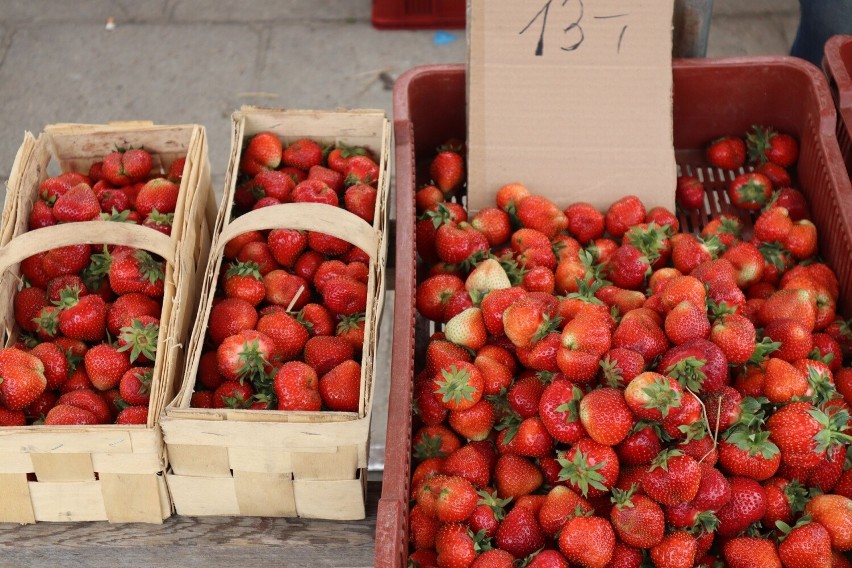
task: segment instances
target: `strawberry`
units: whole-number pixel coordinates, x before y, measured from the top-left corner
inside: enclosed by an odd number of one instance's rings
[[[212,399],[212,408],[219,408],[244,409],[249,407],[254,399],[254,390],[250,383],[230,380],[226,380],[214,391]]]
[[[293,360],[301,354],[304,347],[309,338],[309,333],[305,326],[296,318],[285,312],[273,312],[263,315],[257,320],[256,330],[267,335],[273,340],[275,347],[272,358],[284,361]]]
[[[27,226],[28,230],[32,230],[55,225],[57,222],[53,214],[53,209],[45,201],[37,200],[34,204],[28,218],[28,222]]]
[[[106,331],[107,308],[105,303],[101,297],[96,295],[83,296],[78,299],[74,298],[75,294],[71,292],[63,296],[63,303],[67,306],[58,313],[58,328],[61,333],[73,339],[78,339],[86,341],[99,341],[104,338]]]
[[[435,547],[437,552],[437,566],[444,566],[451,568],[471,566],[476,558],[475,544],[472,536],[464,524],[447,523],[441,526],[436,535]]]
[[[554,203],[544,196],[531,195],[516,205],[516,214],[523,227],[540,231],[549,239],[553,239],[567,227],[567,219],[564,213]]]
[[[673,344],[680,345],[698,339],[706,339],[710,334],[711,329],[704,305],[695,304],[688,301],[683,301],[672,308],[666,316],[664,325],[666,334]]]
[[[151,214],[155,212],[162,214],[174,213],[176,209],[179,195],[179,186],[173,182],[163,178],[154,178],[146,183],[140,190],[137,195],[135,201],[135,208],[143,217]]]
[[[153,362],[156,358],[156,354],[159,337],[160,322],[158,318],[151,316],[142,316],[132,319],[128,326],[120,328],[118,339],[118,351],[129,353],[130,362],[142,363]]]
[[[94,425],[99,423],[97,417],[89,411],[78,407],[67,404],[56,404],[47,414],[44,420],[44,424],[49,426],[56,425]]]
[[[465,289],[469,292],[476,291],[484,295],[493,290],[507,289],[512,287],[510,279],[502,265],[496,260],[492,258],[486,258],[477,264],[468,276],[464,283]]]
[[[342,239],[327,234],[311,231],[307,234],[308,246],[313,250],[331,257],[336,257],[346,255],[352,248],[352,244]]]
[[[692,273],[694,269],[703,263],[714,259],[721,246],[720,242],[716,239],[712,237],[706,240],[687,233],[678,233],[671,237],[670,241],[672,246],[672,262],[674,267],[684,274],[688,274]]]
[[[39,186],[39,198],[51,206],[54,204],[57,198],[78,184],[83,183],[91,186],[93,182],[91,178],[76,172],[65,172],[58,176],[46,178]]]
[[[724,543],[723,552],[725,560],[730,568],[781,568],[782,564],[775,544],[772,540],[762,538],[741,536],[734,538]]]
[[[370,156],[369,152],[365,147],[349,146],[342,142],[338,142],[335,148],[331,149],[327,158],[328,167],[340,173],[344,173],[349,158],[357,155]]]
[[[38,318],[43,309],[49,306],[49,302],[45,290],[37,287],[25,287],[16,293],[13,300],[15,321],[22,330],[31,332],[36,330],[37,326],[36,318]]]
[[[57,405],[69,405],[84,409],[92,413],[96,418],[98,423],[103,424],[108,423],[112,421],[112,414],[108,404],[97,392],[91,389],[85,388],[68,392],[61,395],[57,401]]]
[[[334,314],[346,316],[358,313],[366,312],[368,288],[366,284],[352,278],[341,276],[330,279],[322,294],[324,305]]]
[[[772,353],[774,357],[790,362],[806,358],[813,348],[813,342],[810,330],[802,322],[791,319],[778,319],[770,322],[764,329],[764,336],[774,342],[780,343],[780,347]]]
[[[779,527],[784,535],[778,547],[778,554],[784,566],[799,566],[804,567],[831,566],[832,544],[830,535],[826,527],[818,522],[811,522],[804,520],[798,523],[793,527],[780,523]]]
[[[319,391],[323,404],[332,411],[357,412],[359,408],[361,376],[361,365],[353,360],[346,360],[333,368],[319,379]]]
[[[610,520],[617,536],[625,544],[639,548],[649,549],[660,543],[664,537],[665,520],[664,513],[658,504],[644,495],[634,495],[635,485],[633,490],[623,491],[613,488],[613,495],[611,499],[615,506],[611,509]]]
[[[647,364],[665,352],[668,347],[668,340],[663,330],[657,320],[658,316],[653,316],[640,309],[626,315],[637,314],[632,317],[624,317],[612,335],[612,348],[626,348],[639,353]]]
[[[705,189],[703,185],[699,179],[693,176],[686,175],[678,177],[676,187],[675,198],[678,205],[686,209],[696,209],[702,207],[704,203]]]
[[[677,450],[667,450],[660,453],[653,461],[642,480],[642,488],[649,497],[662,504],[671,505],[691,501],[697,494],[701,479],[701,471],[697,461]]]
[[[590,437],[597,442],[609,446],[616,445],[626,437],[632,426],[632,414],[621,391],[613,388],[598,388],[588,393],[580,400],[579,409],[579,415],[581,423]]]
[[[345,180],[344,182],[346,186],[360,183],[372,185],[377,185],[379,174],[379,166],[371,157],[365,156],[353,156],[348,161],[344,172]]]
[[[474,568],[512,568],[514,565],[515,557],[507,551],[500,549],[490,549],[480,554],[471,566]]]
[[[132,367],[123,374],[119,382],[119,389],[122,399],[132,406],[147,406],[149,402],[153,376],[153,369],[149,367]]]
[[[267,238],[267,246],[275,261],[281,266],[285,268],[293,268],[297,260],[307,247],[307,238],[304,232],[291,229],[273,229],[269,234]]]
[[[321,203],[334,206],[339,206],[339,198],[336,192],[324,182],[318,179],[308,179],[297,184],[293,189],[290,196],[294,203]]]
[[[531,461],[516,454],[503,454],[498,458],[494,473],[494,481],[499,497],[504,498],[510,497],[515,498],[532,493],[542,485],[543,477],[540,469]]]
[[[47,381],[44,375],[44,366],[40,359],[34,355],[12,348],[0,349],[0,402],[6,409],[14,411],[21,410],[28,406],[45,391]]]
[[[609,521],[600,517],[578,515],[568,521],[558,538],[558,545],[560,550],[570,562],[590,568],[603,568],[607,566],[612,556],[616,540],[615,533]]]
[[[495,247],[504,244],[509,240],[511,233],[511,224],[509,215],[504,211],[495,207],[487,207],[480,210],[471,218],[470,223],[474,228],[482,233],[486,238],[490,246]]]
[[[723,315],[713,326],[709,337],[710,341],[720,348],[729,362],[735,364],[740,364],[746,362],[755,350],[755,331],[754,326],[748,319],[736,313]]]
[[[105,179],[117,187],[125,186],[142,180],[147,176],[153,166],[153,158],[144,148],[131,148],[126,150],[119,149],[110,153],[103,158],[102,174]]]
[[[271,370],[271,356],[275,348],[274,342],[269,336],[253,330],[245,330],[228,337],[217,347],[217,359],[219,370],[226,380],[245,382],[250,382],[255,385],[263,384]]]
[[[439,457],[444,458],[460,448],[462,445],[458,437],[448,428],[442,425],[437,425],[433,426],[425,426],[417,430],[412,437],[413,456],[418,460]]]
[[[831,545],[835,550],[844,551],[852,550],[852,500],[845,496],[834,494],[813,495],[805,506],[804,513],[817,523],[819,523],[827,529],[831,540]]]
[[[489,484],[494,466],[496,462],[496,457],[492,462],[476,445],[468,444],[450,454],[443,463],[442,472],[450,476],[457,476],[467,479],[474,487],[483,488]],[[480,491],[480,496],[492,501],[495,497],[484,491]],[[483,499],[478,502],[483,504]],[[483,401],[484,405],[488,403]]]
[[[708,162],[714,166],[719,168],[731,170],[737,170],[745,164],[746,156],[746,146],[743,139],[735,136],[724,136],[711,142],[708,146],[705,153]]]
[[[780,206],[776,206],[768,209],[760,215],[758,217],[754,224],[754,238],[762,242],[773,242],[775,241],[784,242],[792,229],[793,223],[786,208]]]
[[[351,343],[342,338],[334,336],[315,336],[307,340],[304,347],[304,362],[313,368],[320,377],[344,361],[353,359],[355,350]]]
[[[564,212],[567,220],[567,229],[581,244],[586,245],[596,239],[602,237],[605,229],[605,216],[590,204],[583,202],[572,203]]]
[[[288,145],[283,151],[281,159],[285,165],[307,171],[314,166],[320,165],[323,160],[323,148],[316,142],[307,138],[303,138],[295,141]]]
[[[444,317],[444,311],[449,300],[452,295],[464,289],[466,284],[460,278],[450,275],[436,275],[428,278],[418,285],[416,291],[416,306],[419,313],[423,316],[437,322],[447,321]],[[502,333],[502,310],[499,315],[501,323],[500,329]],[[486,318],[486,326],[489,320]]]
[[[467,222],[462,222],[457,224],[453,223],[442,224],[437,230],[435,237],[435,245],[437,254],[440,259],[448,263],[455,264],[466,262],[475,254],[484,252],[489,248],[487,238]]]
[[[148,405],[143,405],[141,406],[129,406],[121,410],[115,418],[115,424],[134,424],[138,425],[147,424],[148,418]]]
[[[261,284],[265,292],[265,300],[268,304],[280,306],[285,308],[300,309],[310,301],[310,291],[309,284],[301,277],[282,269],[276,269],[262,276]]]
[[[344,205],[347,210],[356,215],[370,224],[374,222],[376,211],[377,192],[376,188],[368,184],[357,183],[350,186],[346,189],[344,196]]]
[[[415,202],[418,215],[421,215],[439,204],[444,202],[444,196],[440,189],[434,185],[430,184],[422,187],[415,192]]]
[[[516,347],[527,347],[539,340],[552,331],[559,321],[554,318],[554,313],[542,302],[535,298],[526,296],[518,299],[503,312],[503,319],[504,333]]]
[[[275,170],[262,170],[248,183],[246,190],[251,193],[253,200],[259,200],[267,197],[276,199],[279,203],[287,203],[291,201],[291,194],[296,185],[293,178],[283,172]]]
[[[161,298],[164,291],[165,269],[163,261],[157,259],[146,251],[139,249],[127,249],[113,255],[109,270],[109,279],[110,285],[114,292],[120,295],[132,292],[139,292],[153,298]]]
[[[580,440],[569,450],[557,458],[558,463],[562,466],[559,476],[560,481],[567,481],[567,485],[585,497],[598,497],[603,495],[613,487],[618,479],[620,467],[616,453],[611,447],[600,444],[589,437],[585,437]]]
[[[248,302],[239,298],[226,298],[217,303],[212,307],[208,325],[208,335],[215,345],[219,345],[227,337],[238,333],[244,330],[254,329],[258,320],[258,311]]]
[[[71,188],[65,193],[57,198],[52,211],[54,219],[60,223],[87,221],[98,219],[100,218],[101,208],[97,197],[91,187],[85,183],[81,183]]]
[[[244,151],[240,161],[240,170],[250,176],[254,176],[264,169],[276,169],[280,165],[283,151],[282,144],[277,135],[271,132],[260,132],[252,137]]]
[[[673,409],[681,406],[683,391],[679,383],[671,378],[651,371],[638,374],[627,386],[624,391],[625,403],[635,416],[641,419],[659,421],[668,416]]]
[[[434,378],[434,394],[449,410],[464,410],[470,408],[479,401],[482,396],[483,379],[479,370],[474,364],[462,362],[457,363],[441,370],[440,375]]]
[[[697,550],[697,545],[695,537],[687,531],[673,531],[666,535],[658,544],[651,548],[650,555],[654,565],[660,568],[688,568],[693,566]]]
[[[808,219],[803,219],[793,223],[792,227],[785,237],[782,243],[785,249],[789,251],[795,260],[805,260],[816,254],[818,245],[817,242],[817,230],[814,224]]]
[[[650,259],[634,246],[627,244],[619,247],[611,258],[607,268],[607,278],[612,281],[614,285],[622,288],[635,290],[643,287],[645,280],[651,269]]]
[[[798,158],[798,144],[793,136],[779,132],[771,127],[764,127],[754,124],[746,137],[746,143],[749,161],[753,163],[762,164],[768,161],[784,168],[794,165]]]
[[[429,173],[434,184],[441,190],[445,197],[451,196],[461,187],[464,182],[465,176],[465,167],[464,160],[460,153],[448,148],[442,148],[439,152],[432,160],[429,167]]]
[[[767,507],[765,490],[757,481],[747,478],[734,476],[729,479],[731,486],[731,498],[728,503],[717,511],[716,515],[720,522],[717,532],[723,536],[730,536],[739,533],[764,516]]]
[[[644,222],[647,213],[645,208],[641,201],[635,196],[630,195],[619,199],[612,204],[608,209],[605,216],[605,221],[607,232],[615,238],[620,239],[627,231],[632,226]]]
[[[321,409],[322,401],[318,388],[318,381],[317,374],[311,366],[299,361],[291,361],[284,364],[277,372],[273,380],[274,391],[278,399],[278,409],[296,411],[317,411]]]
[[[766,426],[770,433],[769,439],[777,445],[781,452],[781,459],[783,464],[795,467],[811,467],[816,465],[829,449],[848,440],[849,436],[844,433],[848,428],[848,413],[844,411],[830,415],[815,407],[810,402],[794,402],[778,409],[766,422]]]
[[[474,307],[469,307],[449,320],[444,329],[446,339],[456,344],[472,350],[477,351],[486,344],[487,336],[487,332],[480,308]]]
[[[327,185],[339,195],[344,190],[344,178],[343,174],[332,169],[319,165],[309,167],[307,179],[317,179],[323,182]]]
[[[202,386],[207,389],[214,391],[226,380],[218,370],[218,363],[216,355],[216,351],[207,351],[202,354],[199,363],[199,367],[197,375],[196,389]]]
[[[47,280],[63,275],[78,274],[88,265],[93,255],[90,245],[71,245],[52,249],[39,256],[42,271]],[[40,287],[46,288],[46,284],[26,273],[22,262],[21,270],[23,274],[29,278],[31,284]]]
[[[736,176],[730,183],[727,189],[728,194],[732,204],[740,208],[750,210],[758,210],[767,205],[772,195],[772,183],[769,178],[762,174],[754,172],[748,172]]]
[[[523,558],[544,547],[545,543],[545,536],[536,518],[535,513],[523,507],[517,506],[508,512],[498,528],[495,537],[496,544],[516,558]]]
[[[739,240],[741,236],[743,228],[743,223],[739,218],[731,215],[721,214],[720,216],[712,219],[701,229],[701,237],[705,239],[716,236],[721,243],[726,247],[730,246]]]
[[[90,348],[86,353],[84,360],[86,372],[95,388],[101,391],[109,390],[118,386],[122,376],[132,366],[128,354],[109,344],[103,343]]]
[[[765,261],[759,250],[754,244],[747,242],[739,242],[726,249],[721,258],[725,259],[732,263],[737,271],[736,283],[740,288],[744,288],[761,281],[765,267]]]
[[[226,297],[233,298],[235,297],[244,299],[252,305],[256,306],[266,297],[266,289],[264,285],[264,281],[257,264],[253,262],[238,262],[229,265],[225,275],[224,292]]]

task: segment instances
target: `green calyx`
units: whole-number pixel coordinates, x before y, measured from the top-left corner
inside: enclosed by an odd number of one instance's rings
[[[134,362],[142,356],[151,361],[155,360],[159,333],[159,322],[144,323],[138,318],[134,318],[129,326],[120,328],[119,339],[120,344],[118,351],[130,351],[130,361]]]
[[[436,382],[440,387],[435,391],[442,396],[442,402],[446,404],[451,402],[456,405],[460,404],[464,401],[472,402],[477,391],[475,387],[470,384],[470,373],[466,368],[459,369],[455,364],[446,369],[442,369],[441,373],[442,379]]]
[[[568,481],[577,487],[583,496],[587,498],[590,487],[602,491],[607,491],[608,489],[604,484],[605,479],[599,471],[606,463],[606,461],[602,461],[593,465],[588,463],[587,457],[582,451],[577,450],[572,459],[568,459],[562,454],[556,460],[562,468],[559,474],[559,481]]]

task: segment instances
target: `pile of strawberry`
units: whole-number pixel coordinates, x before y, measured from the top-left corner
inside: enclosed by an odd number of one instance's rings
[[[185,165],[185,158],[175,159],[164,176],[152,170],[154,163],[153,156],[143,148],[117,149],[91,165],[87,175],[76,172],[68,172],[47,179],[39,186],[39,197],[34,203],[28,221],[29,230],[69,222],[92,221],[99,219],[140,224],[170,235],[179,194],[179,187]]]
[[[254,135],[243,150],[240,162],[238,183],[234,197],[235,215],[258,208],[283,203],[299,202],[320,203],[342,207],[372,224],[376,201],[379,166],[368,148],[357,146],[348,146],[340,142],[335,146],[323,146],[310,138],[301,138],[285,146],[275,133],[266,131]]]
[[[365,252],[346,241],[321,232],[281,228],[243,233],[225,245],[221,270],[191,403],[192,407],[358,412],[360,399],[361,370],[370,258]],[[235,207],[240,211],[288,202],[314,202],[337,206],[341,200],[346,209],[372,224],[376,202],[378,169],[367,148],[341,146],[326,149],[310,139],[299,139],[285,148],[274,133],[265,132],[254,135],[245,150],[241,162],[242,181],[235,193]]]
[[[848,459],[852,370],[842,364],[852,348],[849,326],[837,316],[838,282],[832,270],[817,258],[816,231],[801,193],[788,186],[798,150],[795,138],[757,126],[744,137],[730,136],[711,143],[706,157],[714,167],[750,170],[730,185],[731,202],[759,212],[752,231],[735,215],[712,220],[699,236],[680,232],[676,215],[662,207],[647,210],[635,196],[620,198],[603,213],[582,202],[563,209],[516,182],[500,188],[495,205],[470,216],[450,198],[464,185],[463,155],[444,148],[430,166],[433,183],[417,190],[416,248],[427,270],[415,293],[419,315],[443,325],[425,347],[425,367],[415,376],[411,505],[409,516],[410,565],[424,567],[621,567],[762,566],[850,566],[846,553],[852,549],[852,464]],[[704,188],[696,177],[679,179],[678,204],[694,207],[704,203]]]
[[[125,246],[84,244],[58,247],[29,257],[20,263],[21,285],[14,298],[14,317],[20,332],[16,346],[0,351],[0,426],[47,425],[146,424],[164,293],[165,263],[161,258],[143,250]],[[175,160],[164,178],[153,169],[154,157],[142,148],[116,150],[92,165],[87,175],[70,171],[43,181],[29,218],[29,230],[72,222],[105,220],[138,223],[170,235],[185,158]]]

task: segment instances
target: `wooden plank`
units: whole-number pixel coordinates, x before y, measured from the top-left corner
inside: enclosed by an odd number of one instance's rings
[[[33,525],[0,524],[0,558],[4,567],[61,566],[72,568],[114,568],[118,566],[179,566],[183,568],[209,568],[213,565],[243,566],[249,557],[253,566],[294,566],[367,568],[375,566],[374,555],[376,508],[381,489],[380,483],[369,483],[367,517],[364,521],[327,521],[315,519],[247,517],[194,517],[172,516],[161,525],[141,524],[110,524],[106,522],[76,523],[41,523]]]
[[[198,515],[202,516],[211,515],[239,515],[240,511],[232,477],[196,477],[168,474],[167,481],[177,515]]]
[[[35,523],[35,516],[33,511],[28,482],[26,474],[0,474],[0,522]]]
[[[290,517],[296,516],[296,507],[292,480],[290,474],[259,473],[234,470],[234,484],[241,515],[251,516]]]
[[[29,486],[32,497],[33,508],[37,521],[64,522],[105,520],[107,516],[99,482],[62,482],[58,483],[42,482],[31,482]]]
[[[99,477],[108,520],[113,523],[135,522],[152,523],[161,523],[163,519],[170,515],[168,508],[164,511],[161,505],[161,492],[166,492],[166,488],[162,481],[162,477],[154,474],[102,473]]]
[[[50,453],[48,454],[32,454],[32,461],[37,479],[42,482],[94,481],[95,477],[90,454],[78,454]]]
[[[365,518],[366,511],[364,501],[364,483],[362,479],[339,481],[326,481],[300,480],[293,481],[297,512],[300,517],[342,520],[356,520]]]

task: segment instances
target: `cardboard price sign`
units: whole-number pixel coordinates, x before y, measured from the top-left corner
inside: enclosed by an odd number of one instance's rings
[[[662,205],[673,209],[676,169],[672,139],[672,0],[469,0],[468,123],[468,206],[473,211],[493,205],[497,190],[508,182],[521,182],[534,193],[545,195],[562,208],[575,201],[588,201],[603,211],[622,195],[637,194],[648,207]]]

